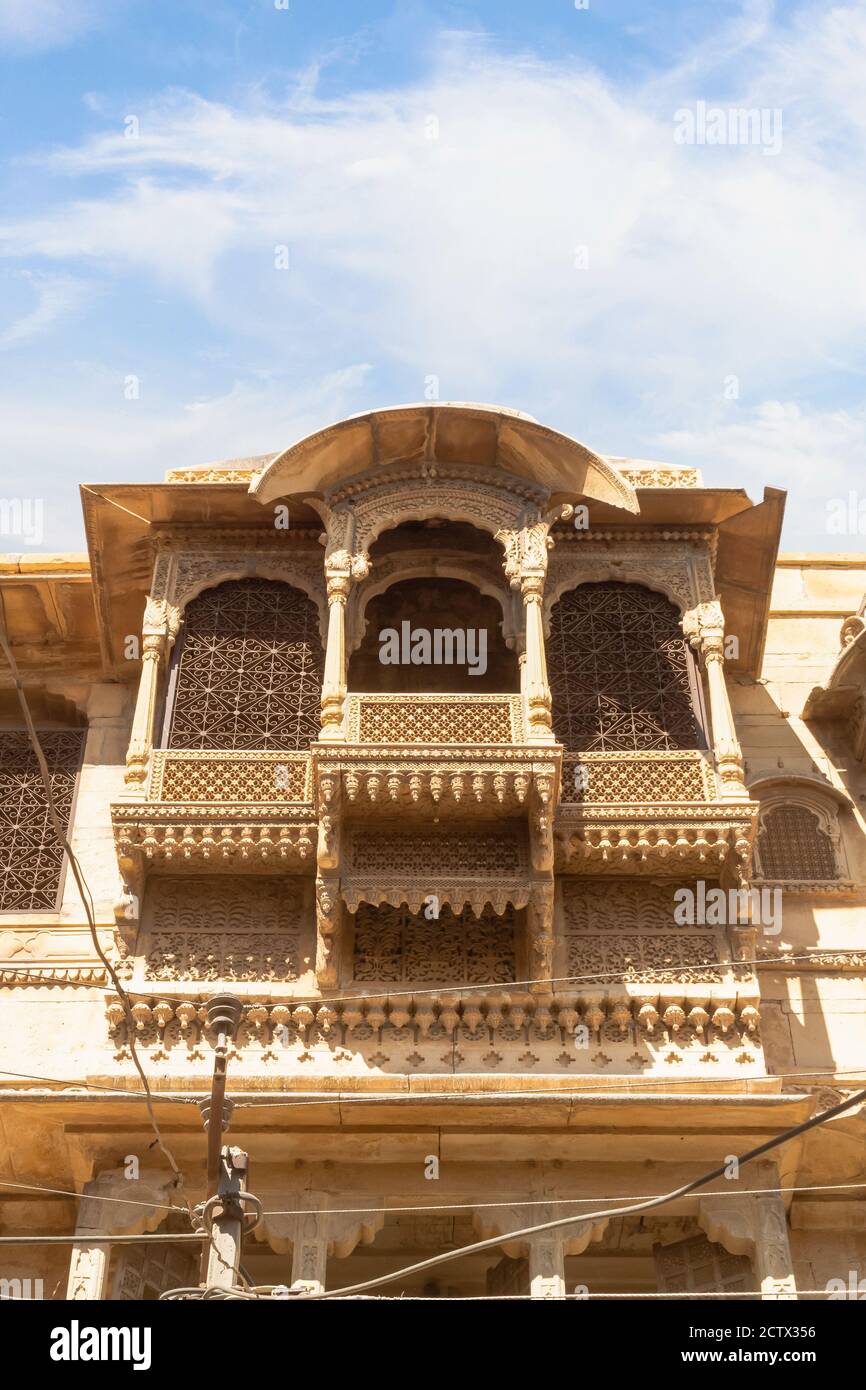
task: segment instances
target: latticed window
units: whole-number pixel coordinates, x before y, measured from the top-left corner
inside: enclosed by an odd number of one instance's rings
[[[835,852],[830,838],[822,828],[817,814],[800,804],[790,803],[773,807],[763,814],[761,832],[758,838],[758,854],[763,875],[766,879],[827,881],[838,877]]]
[[[201,594],[186,607],[183,633],[169,694],[170,726],[167,743],[170,748],[203,749],[263,749],[295,750],[305,748],[318,737],[323,660],[316,607],[306,595],[284,583],[259,579],[229,581]]]
[[[613,582],[581,585],[563,595],[553,608],[547,654],[555,734],[568,751],[619,751],[705,748],[707,742],[696,714],[699,694],[690,652],[682,634],[678,611],[666,597],[635,584]]]
[[[746,1296],[754,1287],[754,1276],[750,1259],[745,1256],[731,1254],[720,1245],[710,1241],[702,1234],[671,1245],[653,1247],[659,1291],[673,1293],[705,1292],[734,1294],[741,1292]]]
[[[355,917],[354,980],[361,981],[428,983],[505,983],[516,979],[515,948],[515,914],[510,905],[501,917],[487,906],[478,917],[467,904],[458,914],[444,904],[438,918],[428,920],[424,911],[413,912],[405,905],[399,908],[361,903]]]
[[[0,912],[55,910],[58,904],[64,857],[49,816],[48,802],[36,757],[26,732],[0,732]],[[39,737],[47,762],[53,798],[61,821],[67,826],[71,816],[77,776],[82,756],[85,731],[62,731],[40,732]]]

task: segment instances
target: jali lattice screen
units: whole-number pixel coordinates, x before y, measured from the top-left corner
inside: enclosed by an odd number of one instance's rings
[[[182,640],[174,678],[168,747],[191,749],[271,749],[294,750],[308,747],[318,736],[323,657],[315,604],[299,590],[278,581],[246,579],[226,582],[201,594],[186,607]]]
[[[664,596],[635,584],[609,582],[585,584],[563,594],[552,610],[547,656],[556,737],[571,751],[625,751],[705,748],[706,741],[696,715],[691,660],[676,607]]]
[[[47,798],[36,758],[26,732],[0,732],[0,912],[54,910],[57,905],[64,857],[49,816]],[[41,731],[39,737],[48,766],[53,799],[65,829],[71,815],[77,775],[82,757],[84,731]]]

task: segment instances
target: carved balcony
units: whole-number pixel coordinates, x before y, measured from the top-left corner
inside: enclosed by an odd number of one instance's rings
[[[558,795],[561,750],[554,744],[529,744],[526,740],[521,696],[509,694],[471,695],[409,695],[351,694],[346,701],[346,743],[313,746],[314,781],[320,792],[327,785],[329,798],[336,778],[346,817],[424,820],[525,817],[531,809],[552,808]]]
[[[556,820],[557,868],[560,872],[597,875],[607,873],[719,878],[732,884],[748,877],[757,825],[757,802],[721,796],[711,754],[697,750],[569,753],[563,757],[562,792]]]
[[[139,892],[149,868],[172,871],[186,867],[199,874],[228,868],[236,872],[247,869],[313,872],[318,819],[313,805],[311,759],[308,753],[264,750],[234,751],[156,750],[154,754],[149,782],[145,795],[112,804],[111,811],[116,847],[123,876],[133,892]]]

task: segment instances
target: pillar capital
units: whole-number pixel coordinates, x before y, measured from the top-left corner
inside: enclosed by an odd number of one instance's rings
[[[699,651],[706,657],[724,658],[724,616],[720,600],[716,598],[699,604],[684,614],[682,622],[684,634],[693,648]]]
[[[537,520],[518,528],[498,530],[495,537],[503,546],[505,553],[503,564],[505,574],[513,588],[520,588],[526,597],[528,585],[532,592],[542,592],[548,565],[548,553],[554,543],[549,533],[552,522],[545,520]],[[542,588],[537,590],[539,580]]]
[[[778,1168],[773,1161],[765,1161],[749,1167],[748,1172],[757,1191],[736,1194],[700,1197],[698,1222],[710,1240],[720,1243],[730,1254],[750,1255],[763,1300],[789,1300],[798,1298],[789,1241],[785,1205],[781,1194]]]

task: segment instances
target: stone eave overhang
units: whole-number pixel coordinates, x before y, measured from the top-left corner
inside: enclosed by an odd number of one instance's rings
[[[806,720],[823,720],[844,718],[850,714],[858,698],[866,692],[866,629],[864,629],[840,653],[825,685],[813,688],[807,697],[802,716]]]
[[[69,681],[86,681],[99,678],[102,668],[90,563],[86,554],[29,554],[0,555],[0,588],[3,594],[6,625],[18,664],[27,682],[57,681],[60,676]],[[0,663],[0,685],[11,685],[11,678],[4,663]]]
[[[321,1078],[315,1091],[304,1078],[281,1078],[279,1087],[229,1088],[235,1105],[231,1129],[233,1144],[247,1137],[253,1149],[256,1134],[315,1126],[317,1130],[361,1131],[379,1127],[439,1126],[508,1129],[558,1129],[598,1136],[650,1134],[669,1136],[675,1145],[691,1134],[737,1135],[758,1142],[810,1118],[817,1106],[814,1091],[785,1092],[779,1077],[719,1080],[710,1090],[705,1079],[665,1083],[664,1090],[637,1083],[613,1089],[609,1079],[601,1077],[579,1088],[567,1077],[476,1076],[469,1074],[456,1077],[418,1076],[356,1078],[350,1089],[343,1078]],[[0,1087],[0,1105],[38,1108],[41,1117],[79,1132],[104,1130],[107,1137],[129,1129],[149,1129],[142,1101],[125,1089],[133,1080],[114,1075],[88,1077],[89,1084],[107,1087],[101,1093],[17,1086]],[[188,1131],[204,1144],[197,1099],[209,1093],[209,1086],[190,1086],[190,1080],[150,1079],[159,1122],[169,1123],[175,1135]]]
[[[155,550],[161,538],[178,529],[200,532],[204,538],[219,532],[223,540],[233,532],[249,534],[252,529],[273,536],[273,513],[251,499],[247,483],[227,482],[82,485],[81,494],[92,571],[95,609],[105,672],[122,681],[135,678],[139,664],[123,659],[123,640],[127,634],[140,632],[146,597],[150,588]],[[292,509],[290,521],[302,530],[311,527],[321,532],[321,520],[314,511],[300,505]]]

